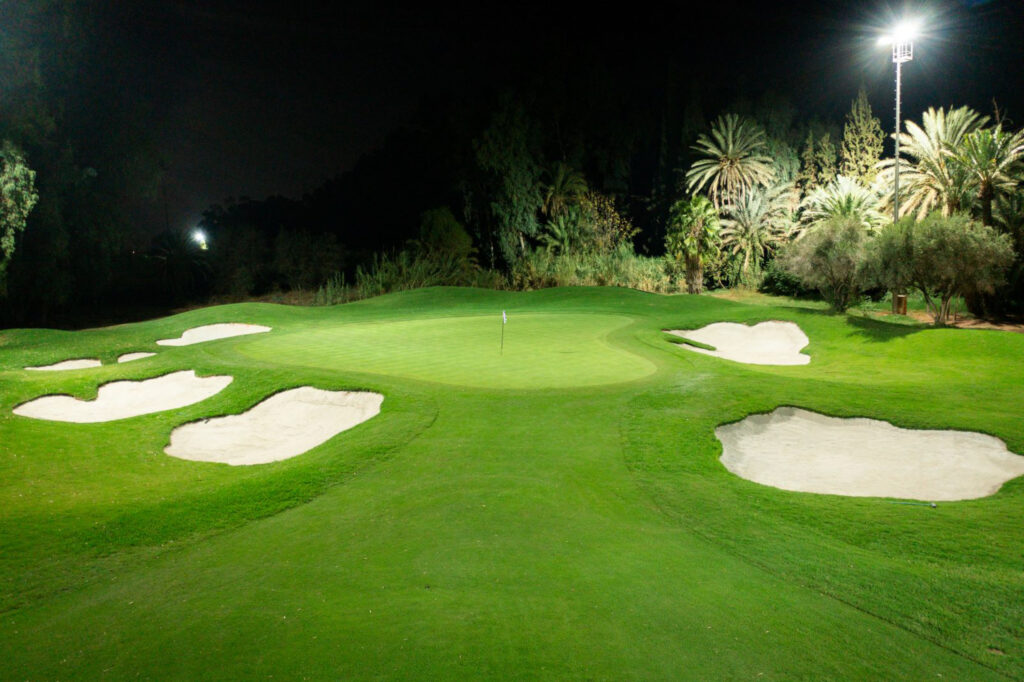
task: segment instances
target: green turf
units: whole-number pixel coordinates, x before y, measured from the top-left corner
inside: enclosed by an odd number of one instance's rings
[[[0,678],[7,679],[305,679],[995,679],[1024,676],[1024,480],[1012,481],[993,497],[926,508],[883,500],[789,493],[737,479],[719,465],[714,426],[782,405],[885,419],[906,427],[971,429],[992,433],[1023,453],[1024,337],[1004,332],[936,330],[828,314],[791,303],[749,305],[703,297],[649,295],[614,289],[555,289],[523,294],[431,288],[322,310],[234,304],[145,323],[76,333],[29,330],[0,331]],[[161,453],[173,426],[203,417],[242,411],[280,388],[302,385],[381,391],[386,397],[381,415],[297,458],[264,466],[236,468],[177,460]],[[105,380],[145,378],[184,368],[236,377],[222,394],[187,408],[107,424],[67,425],[13,417],[12,406],[51,391],[90,397]],[[689,352],[667,341],[661,330],[695,328],[717,321],[755,322],[767,319],[794,320],[809,335],[810,366],[747,366]],[[167,350],[152,343],[200,324],[230,321],[268,324],[272,333]],[[19,369],[73,357],[113,358],[131,350],[157,350],[158,357],[90,370],[41,374]],[[509,312],[504,354],[497,354],[502,309]]]
[[[623,382],[649,375],[657,369],[652,362],[611,344],[608,337],[633,321],[627,316],[514,312],[509,323],[503,323],[500,313],[469,317],[441,317],[399,321],[327,325],[282,336],[255,339],[238,347],[241,353],[261,360],[342,370],[351,369],[441,383],[488,388],[541,389]]]

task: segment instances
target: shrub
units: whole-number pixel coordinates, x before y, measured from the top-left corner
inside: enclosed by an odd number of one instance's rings
[[[780,258],[782,267],[804,285],[817,290],[833,309],[840,312],[844,311],[857,301],[860,295],[861,265],[867,239],[867,232],[856,219],[844,218],[832,218],[820,223],[813,228],[800,240],[787,247]]]
[[[668,292],[674,289],[661,259],[636,255],[628,243],[623,243],[610,253],[553,253],[545,249],[533,249],[514,269],[511,276],[511,283],[514,289],[535,289],[559,286],[618,286],[653,292]]]
[[[334,305],[347,302],[353,300],[354,292],[346,285],[344,273],[339,272],[332,275],[318,288],[314,295],[313,304],[319,306]]]
[[[772,259],[766,266],[762,280],[758,290],[767,294],[797,298],[806,297],[815,293],[814,289],[806,286],[794,275],[785,269],[780,263],[779,259]]]
[[[921,291],[937,326],[945,324],[949,316],[950,302],[958,295],[969,296],[992,292],[1003,280],[1003,274],[1013,261],[1013,248],[1010,236],[997,234],[994,229],[972,220],[965,214],[943,216],[937,211],[918,223],[904,221],[885,229],[871,249],[867,269],[875,280],[890,287],[898,285],[913,286]]]

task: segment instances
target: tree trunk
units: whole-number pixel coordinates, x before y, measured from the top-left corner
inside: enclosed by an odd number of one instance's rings
[[[703,277],[702,266],[699,258],[688,257],[686,259],[686,276],[688,293],[693,294],[698,294],[702,293],[703,283]]]
[[[979,192],[979,201],[981,205],[982,213],[982,224],[992,227],[994,223],[993,218],[992,206],[994,194],[991,184],[987,183],[983,183]]]

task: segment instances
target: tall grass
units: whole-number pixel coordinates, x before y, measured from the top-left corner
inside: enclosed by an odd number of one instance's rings
[[[665,266],[663,259],[638,255],[626,244],[606,253],[591,252],[554,253],[540,248],[528,252],[524,258],[512,267],[507,277],[499,271],[480,267],[471,259],[451,253],[433,252],[423,253],[408,249],[392,253],[375,254],[371,264],[357,266],[354,283],[349,284],[343,273],[336,273],[319,287],[314,297],[314,305],[331,305],[369,298],[389,293],[434,286],[461,286],[501,290],[531,290],[563,286],[614,286],[658,293],[676,292],[679,286]]]
[[[627,244],[609,253],[566,253],[556,254],[540,249],[530,252],[512,271],[512,289],[526,290],[562,286],[615,286],[631,288],[649,292],[665,293],[677,290],[676,286],[665,269],[663,259],[636,255]]]
[[[331,305],[368,298],[388,293],[433,286],[462,286],[495,289],[508,289],[505,277],[497,271],[481,268],[469,259],[446,253],[436,253],[419,254],[406,250],[395,253],[375,254],[371,265],[357,267],[353,286],[348,284],[343,273],[336,273],[319,287],[314,298],[314,305]]]

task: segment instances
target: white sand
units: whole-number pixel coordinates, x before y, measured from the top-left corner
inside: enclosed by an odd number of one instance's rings
[[[45,366],[39,366],[25,367],[26,370],[41,371],[50,371],[71,370],[98,367],[102,364],[100,360],[96,359],[72,359]]]
[[[328,440],[337,434],[371,418],[379,413],[383,398],[380,394],[365,392],[329,391],[308,387],[300,387],[273,395],[244,413],[187,424],[173,430],[166,454],[183,459],[241,465],[268,463],[297,456]]]
[[[1024,474],[1024,457],[1011,453],[1000,439],[980,433],[956,431],[902,429],[886,422],[863,418],[839,419],[795,408],[782,407],[767,415],[754,415],[736,423],[716,428],[716,434],[723,445],[721,460],[728,470],[748,480],[787,490],[854,496],[888,497],[932,501],[947,501],[973,499],[994,494],[1007,481]]]
[[[799,352],[808,345],[809,339],[794,322],[766,321],[750,327],[742,324],[725,322],[712,324],[696,330],[668,330],[668,333],[711,346],[717,350],[708,350],[685,344],[680,344],[687,350],[748,364],[773,365],[801,365],[810,363],[810,356]]]
[[[149,352],[135,352],[124,354],[118,357],[118,363],[123,363],[155,356],[157,353]]]
[[[164,339],[156,341],[157,345],[174,346],[185,346],[208,341],[244,335],[269,332],[273,328],[260,325],[237,323],[221,323],[197,327],[187,330],[178,339]]]
[[[99,386],[97,399],[90,401],[81,400],[65,395],[45,396],[20,405],[13,410],[15,414],[38,419],[82,423],[104,422],[177,408],[196,403],[214,395],[225,388],[233,379],[229,376],[196,377],[194,370],[176,372],[156,378],[139,381],[116,381]]]

